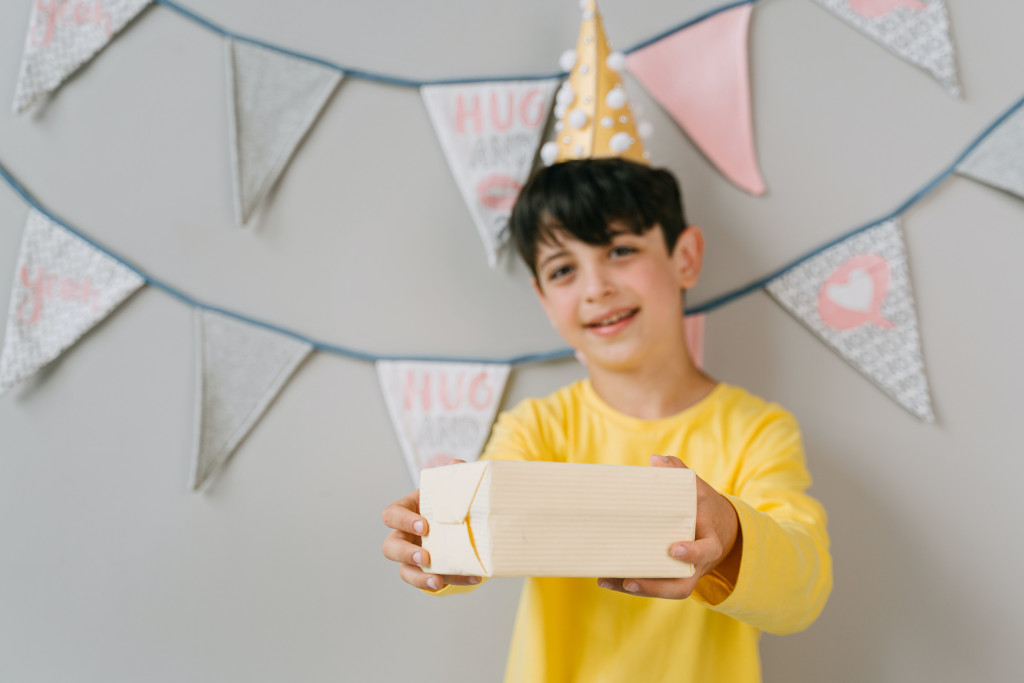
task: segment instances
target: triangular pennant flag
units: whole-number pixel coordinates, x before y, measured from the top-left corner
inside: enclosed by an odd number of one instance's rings
[[[983,139],[980,143],[956,168],[957,173],[1012,193],[1024,199],[1024,106],[1020,106]]]
[[[945,0],[813,0],[906,61],[926,71],[957,99],[961,94],[955,59],[955,52],[950,35],[950,22]]]
[[[477,459],[487,439],[504,391],[510,367],[506,364],[412,361],[378,361],[376,365],[385,401],[414,482],[418,486],[420,470],[443,463],[451,457],[471,462]]]
[[[74,72],[100,51],[135,17],[153,0],[99,0],[70,2],[66,0],[35,0],[31,5],[30,20],[13,105],[14,112],[20,114],[43,99],[47,94],[54,91]]]
[[[282,333],[211,311],[197,309],[195,313],[197,353],[197,416],[195,448],[191,485],[193,491],[199,490],[224,463],[261,417],[301,363],[312,351],[311,345]]]
[[[716,14],[632,53],[627,58],[628,69],[683,129],[694,143],[728,180],[750,194],[759,195],[765,192],[765,184],[758,166],[754,144],[748,61],[748,29],[753,5],[746,4]]]
[[[520,189],[529,176],[549,113],[558,79],[529,80],[422,86],[421,95],[459,189],[469,209],[485,247],[489,264],[494,267],[502,244],[501,234]]]
[[[922,359],[917,319],[902,234],[898,217],[878,224],[810,258],[771,281],[765,288],[782,306],[897,402],[920,419],[931,422],[934,418]]]
[[[29,212],[16,269],[10,302],[5,340],[0,358],[0,395],[58,357],[146,282],[138,274],[34,209]]]
[[[341,81],[343,74],[336,69],[257,45],[228,39],[226,43],[229,79],[230,135],[237,221],[244,225],[273,188],[298,146]]]

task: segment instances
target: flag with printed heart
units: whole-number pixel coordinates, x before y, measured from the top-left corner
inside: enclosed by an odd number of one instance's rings
[[[300,365],[313,350],[310,344],[280,332],[209,310],[195,309],[195,332],[197,355],[197,419],[195,435],[195,449],[190,487],[194,492],[203,488],[221,468],[258,421]]]
[[[418,487],[420,470],[442,464],[453,457],[470,462],[478,458],[488,437],[503,394],[510,368],[507,364],[419,361],[400,361],[380,360],[375,364],[386,404],[414,483]]]
[[[730,182],[750,194],[761,195],[767,190],[759,168],[755,151],[749,75],[748,36],[752,5],[746,4],[718,13],[630,53],[626,61],[630,71],[651,95],[672,117],[707,158]]]
[[[1024,102],[1017,104],[975,148],[956,167],[957,173],[1011,193],[1024,199]]]
[[[145,283],[137,273],[32,208],[29,213],[18,258],[8,313],[6,333],[0,360],[0,395],[62,354]]]
[[[893,218],[882,222],[804,260],[769,282],[765,289],[777,302],[898,403],[920,419],[930,422],[934,420],[929,390],[922,359],[920,338],[905,249],[899,218]]]
[[[228,39],[226,43],[228,74],[230,125],[229,129],[237,222],[246,224],[255,210],[266,198],[326,104],[343,78],[343,74],[334,68],[254,44]]]
[[[26,39],[13,104],[14,113],[20,114],[41,101],[47,94],[56,90],[68,77],[105,47],[125,26],[150,4],[152,0],[33,0]]]
[[[957,99],[961,94],[953,44],[950,35],[950,20],[945,0],[813,0],[818,4],[885,47],[898,56],[928,73]]]
[[[421,93],[428,114],[461,194],[468,207],[485,248],[489,264],[495,267],[502,242],[502,233],[514,203],[533,166],[559,79],[528,80],[422,86]]]

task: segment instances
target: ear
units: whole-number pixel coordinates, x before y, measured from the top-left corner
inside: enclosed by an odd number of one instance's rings
[[[704,251],[704,238],[703,233],[697,225],[689,225],[679,236],[673,249],[672,256],[676,269],[678,282],[681,289],[691,289],[697,284],[702,267]]]

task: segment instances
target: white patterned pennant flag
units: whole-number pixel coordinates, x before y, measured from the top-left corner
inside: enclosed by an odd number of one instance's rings
[[[956,168],[957,173],[1012,193],[1024,199],[1024,105],[1019,107],[1008,116],[980,142],[980,143]]]
[[[279,332],[249,323],[215,312],[197,309],[195,313],[197,353],[197,416],[195,448],[191,485],[193,491],[199,490],[225,462],[258,421],[301,363],[312,351],[312,345]]]
[[[410,361],[377,361],[376,366],[384,397],[414,483],[418,486],[420,470],[443,463],[451,457],[471,462],[478,458],[488,436],[503,394],[511,366],[504,364]]]
[[[336,69],[257,45],[228,39],[226,43],[229,79],[230,136],[237,219],[241,225],[247,222],[256,208],[262,203],[282,174],[289,161],[344,76]]]
[[[461,193],[469,209],[485,247],[489,264],[495,266],[501,245],[501,234],[519,192],[529,175],[539,146],[558,79],[422,86],[421,91],[428,113]]]
[[[960,92],[953,44],[950,35],[950,22],[945,0],[813,0],[906,61],[924,70],[934,78],[953,96],[959,98]]]
[[[10,302],[5,340],[0,358],[0,395],[57,358],[145,283],[139,275],[34,209],[29,212],[16,269]]]
[[[766,291],[801,322],[902,406],[921,419],[930,422],[934,420],[927,381],[924,372],[915,307],[899,218],[894,218],[878,224],[808,259],[770,282]]]
[[[32,0],[29,25],[13,105],[14,112],[20,114],[40,101],[49,93],[55,90],[74,72],[100,51],[135,17],[152,2],[150,0]]]

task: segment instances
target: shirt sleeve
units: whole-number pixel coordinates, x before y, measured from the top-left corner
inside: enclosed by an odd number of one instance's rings
[[[710,608],[767,632],[779,634],[795,632],[808,627],[821,612],[831,591],[833,578],[824,507],[806,492],[811,483],[799,431],[794,417],[777,408],[756,425],[746,442],[732,491],[723,491],[736,510],[742,535],[742,554],[738,577],[734,586],[714,572],[702,577],[692,597]]]

